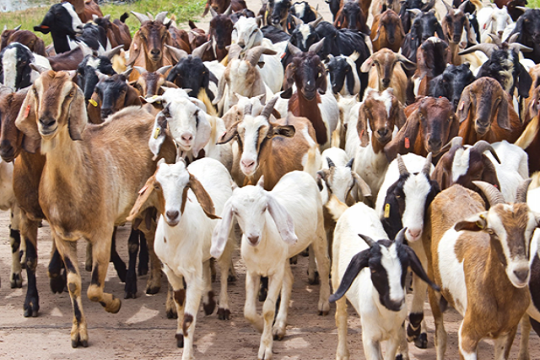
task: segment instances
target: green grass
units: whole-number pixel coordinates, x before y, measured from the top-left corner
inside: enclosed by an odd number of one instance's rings
[[[527,7],[532,8],[539,8],[540,6],[540,0],[527,0],[528,4]]]
[[[144,14],[148,12],[154,15],[162,11],[168,11],[170,17],[173,13],[176,17],[177,24],[199,17],[202,13],[207,0],[140,0],[132,3],[119,5],[111,4],[104,4],[100,5],[102,11],[104,15],[110,14],[112,19],[119,18],[125,12],[135,11]],[[4,13],[0,13],[1,32],[4,24],[10,29],[22,24],[21,29],[33,31],[33,26],[40,24],[50,5],[43,7],[32,8],[20,11]],[[132,34],[141,26],[139,22],[131,13],[126,22]],[[36,31],[36,34],[43,39],[46,45],[51,44],[52,40],[50,34],[45,35]],[[52,4],[58,2],[53,0],[47,0]]]

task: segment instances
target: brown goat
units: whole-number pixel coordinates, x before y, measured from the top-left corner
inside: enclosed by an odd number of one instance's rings
[[[48,59],[52,69],[55,71],[63,71],[76,70],[85,57],[86,56],[92,54],[92,49],[81,43],[78,47],[72,50],[53,56],[46,58]]]
[[[368,35],[370,34],[370,30],[367,24],[367,14],[362,7],[363,7],[364,1],[360,3],[355,0],[343,0],[341,3],[341,7],[337,13],[336,18],[334,22],[334,26],[338,29],[342,29],[342,28],[360,31]]]
[[[141,23],[141,27],[135,34],[129,50],[130,56],[126,66],[139,66],[144,68],[148,71],[153,72],[164,66],[171,65],[175,65],[168,50],[164,45],[173,45],[171,35],[168,30],[170,26],[171,22],[164,23],[166,12],[162,12],[156,16],[155,20],[149,20],[148,16],[132,12]],[[131,81],[137,80],[139,76],[139,72],[132,72],[129,79]]]
[[[208,34],[208,40],[212,40],[212,50],[211,54],[213,55],[212,60],[222,61],[227,56],[228,52],[227,48],[232,42],[232,33],[234,25],[230,17],[231,10],[230,8],[222,14],[213,14],[213,17],[210,22]]]
[[[125,12],[120,19],[114,19],[111,23],[109,14],[104,17],[99,17],[94,14],[93,20],[97,25],[105,29],[107,38],[111,45],[111,49],[123,44],[123,50],[129,50],[130,45],[132,40],[130,31],[128,26],[124,22],[129,15]]]
[[[405,36],[399,15],[391,9],[389,9],[375,17],[372,24],[370,37],[372,41],[373,51],[376,52],[383,48],[387,48],[395,52],[398,52],[404,40]]]
[[[516,140],[515,144],[525,150],[528,155],[529,173],[533,173],[540,170],[540,144],[540,126],[538,112],[539,114],[540,102],[540,85],[532,89],[530,96],[525,101],[525,106],[523,120],[525,124],[527,124],[521,136]]]
[[[107,312],[115,313],[119,311],[122,302],[111,294],[103,293],[110,254],[111,239],[115,225],[123,223],[136,199],[138,191],[155,170],[156,164],[152,159],[153,155],[148,147],[148,141],[153,131],[154,117],[136,108],[128,108],[114,115],[112,120],[96,126],[87,125],[83,92],[72,82],[69,73],[48,71],[44,73],[35,81],[25,99],[22,108],[27,110],[20,112],[15,124],[29,140],[28,145],[41,144],[41,151],[45,154],[47,165],[44,169],[39,186],[39,202],[48,221],[57,246],[66,266],[68,287],[73,307],[73,325],[71,333],[72,346],[88,345],[87,325],[82,306],[81,283],[74,243],[80,238],[86,238],[93,246],[93,261],[92,280],[87,292],[89,300],[101,303]],[[174,160],[175,152],[173,143],[169,140],[166,152],[168,161]],[[153,232],[142,230],[149,241],[153,244]],[[65,167],[67,161],[71,166]]]
[[[149,72],[145,69],[140,67],[135,67],[135,70],[139,71],[140,75],[136,82],[131,82],[130,85],[134,87],[138,91],[142,97],[150,97],[156,95],[162,95],[164,91],[161,86],[176,88],[179,86],[171,82],[166,81],[166,75],[172,66],[168,65],[161,68],[154,72]]]
[[[369,72],[368,87],[375,89],[382,92],[388,88],[393,88],[395,96],[402,104],[406,104],[406,94],[408,83],[408,79],[403,68],[411,71],[415,69],[416,65],[407,59],[402,55],[396,53],[389,49],[382,49],[371,55],[362,65],[361,72]]]
[[[484,77],[477,80],[465,88],[460,99],[457,113],[460,123],[460,127],[458,135],[463,138],[465,144],[473,144],[480,140],[485,140],[491,143],[506,140],[511,143],[514,143],[522,133],[523,127],[518,115],[512,105],[512,99],[510,95],[504,91],[500,84],[495,79]]]
[[[247,8],[246,2],[243,0],[207,0],[206,6],[202,15],[204,18],[211,9],[215,12],[219,14],[224,13],[230,6],[233,12],[237,12]]]
[[[21,27],[21,25],[20,25],[13,29],[7,29],[7,26],[5,25],[0,37],[0,50],[4,48],[4,47],[8,45],[8,42],[7,42],[10,36],[17,31],[19,31]]]
[[[7,39],[4,46],[4,42],[2,38],[2,45],[0,49],[12,43],[17,42],[22,44],[28,47],[32,52],[42,56],[46,56],[45,50],[45,46],[43,40],[36,36],[33,32],[26,30],[19,30],[12,33]]]
[[[469,43],[472,44],[477,44],[474,33],[471,29],[468,17],[468,13],[464,12],[469,2],[465,1],[457,9],[453,9],[450,5],[443,1],[443,3],[447,9],[447,13],[442,20],[441,25],[445,36],[449,43],[450,51],[449,63],[455,65],[462,65],[462,58],[458,54],[460,50],[460,44],[463,32],[465,30],[467,34],[467,41],[464,47]]]
[[[442,98],[425,97],[405,109],[405,114],[408,116],[407,121],[392,141],[385,146],[385,153],[390,162],[399,154],[405,154],[411,152],[425,157],[431,152],[436,159],[441,151],[443,146],[458,134],[459,126],[459,122],[453,110],[452,105],[448,99]]]
[[[85,23],[92,20],[94,14],[100,17],[104,17],[97,2],[93,0],[65,0],[70,3],[74,6],[76,12],[83,23]]]

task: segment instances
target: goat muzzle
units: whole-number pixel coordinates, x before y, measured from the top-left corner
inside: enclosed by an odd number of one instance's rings
[[[261,238],[257,235],[248,235],[247,237],[250,244],[254,246],[256,246],[259,242],[259,238]]]
[[[40,134],[45,137],[53,135],[56,131],[58,127],[56,119],[53,118],[49,116],[45,116],[47,117],[41,117],[39,120],[39,126],[38,126]]]
[[[11,142],[7,140],[3,140],[0,144],[0,155],[5,162],[12,162],[15,157],[15,150],[11,144]]]

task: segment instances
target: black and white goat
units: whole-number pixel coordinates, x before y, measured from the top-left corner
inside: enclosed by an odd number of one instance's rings
[[[0,52],[0,83],[9,87],[13,91],[29,86],[39,77],[40,73],[32,69],[31,64],[36,65],[44,69],[51,69],[50,65],[47,59],[39,55],[32,53],[28,47],[19,43],[11,43]]]

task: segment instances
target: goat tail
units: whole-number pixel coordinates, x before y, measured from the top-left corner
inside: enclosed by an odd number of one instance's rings
[[[124,12],[120,17],[120,21],[123,23],[125,23],[125,21],[129,16],[130,15],[126,12]]]

